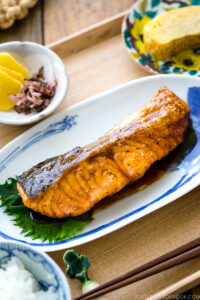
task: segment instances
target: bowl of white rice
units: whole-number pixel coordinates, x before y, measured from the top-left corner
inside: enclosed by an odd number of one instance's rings
[[[66,276],[57,265],[47,254],[40,252],[29,246],[20,243],[12,242],[0,242],[0,299],[5,300],[72,300],[71,295]]]

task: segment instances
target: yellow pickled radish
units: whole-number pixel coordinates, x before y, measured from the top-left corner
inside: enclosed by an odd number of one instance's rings
[[[20,73],[7,68],[0,65],[0,70],[5,72],[12,77],[17,80],[21,82],[21,84],[24,84],[24,78],[22,74]]]
[[[0,110],[4,110],[5,111],[9,110],[15,106],[15,103],[8,98],[8,95],[14,95],[20,92],[21,88],[21,82],[15,79],[9,75],[5,72],[1,70],[0,71]]]
[[[29,74],[26,68],[14,59],[10,54],[5,52],[1,52],[0,55],[0,65],[7,68],[22,74],[23,76],[23,78],[30,78]]]

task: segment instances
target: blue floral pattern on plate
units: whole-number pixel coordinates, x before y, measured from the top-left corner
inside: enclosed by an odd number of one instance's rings
[[[79,116],[75,115],[70,116],[66,115],[61,121],[51,124],[46,128],[42,131],[40,131],[36,133],[27,140],[24,144],[19,147],[18,147],[10,153],[8,155],[0,164],[0,172],[2,172],[10,162],[11,162],[34,144],[49,137],[50,136],[58,134],[64,132],[65,130],[69,130],[77,124],[76,119]]]

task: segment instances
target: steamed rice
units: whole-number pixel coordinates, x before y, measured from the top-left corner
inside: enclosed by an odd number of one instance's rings
[[[12,257],[7,264],[2,265],[0,269],[0,299],[3,300],[58,300],[57,297],[50,287],[48,291],[43,291],[31,273],[26,270],[22,262],[16,257]]]

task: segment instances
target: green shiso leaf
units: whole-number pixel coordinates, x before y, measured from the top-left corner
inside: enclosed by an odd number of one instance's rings
[[[9,178],[3,185],[0,185],[0,200],[1,202],[0,207],[4,208],[4,212],[8,215],[13,217],[12,222],[13,220],[14,224],[22,229],[21,234],[23,234],[27,237],[31,237],[33,240],[41,238],[42,242],[48,241],[49,243],[59,241],[65,239],[69,239],[77,235],[77,233],[83,230],[87,224],[92,221],[92,210],[86,213],[77,217],[72,217],[63,219],[63,222],[56,222],[41,224],[34,222],[30,217],[30,210],[26,207],[24,205],[16,187],[17,180],[13,178]]]

